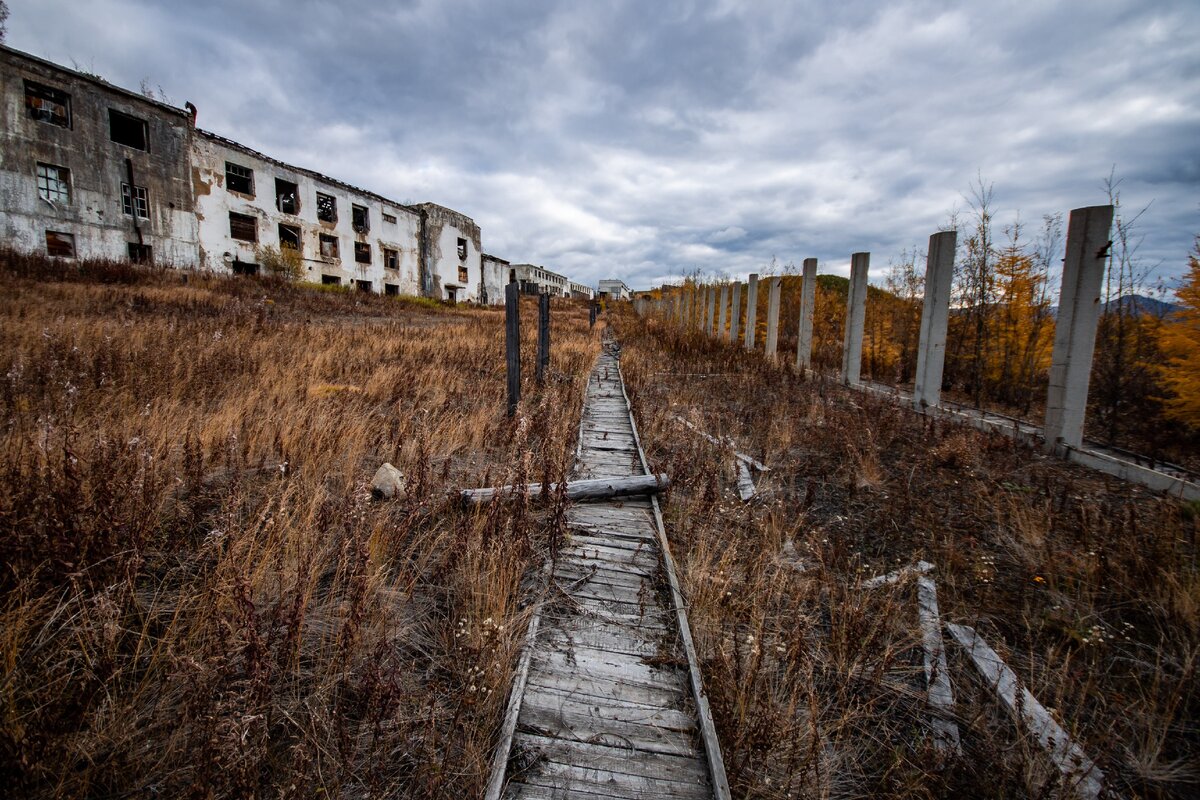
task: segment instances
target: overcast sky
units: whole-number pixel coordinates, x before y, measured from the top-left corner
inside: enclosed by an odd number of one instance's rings
[[[964,201],[977,174],[993,184],[999,222],[1020,218],[1033,230],[1043,215],[1106,202],[1104,180],[1115,166],[1128,212],[1150,207],[1139,221],[1142,260],[1166,280],[1181,275],[1200,224],[1200,1],[981,2],[555,2],[332,0],[10,0],[9,45],[137,89],[144,79],[176,102],[198,105],[200,126],[275,156],[406,202],[434,201],[469,214],[482,226],[484,250],[514,262],[535,262],[588,282],[619,276],[638,289],[691,270],[735,276],[817,256],[823,272],[847,275],[850,252],[871,251],[873,281],[907,248],[924,252],[928,239]]]

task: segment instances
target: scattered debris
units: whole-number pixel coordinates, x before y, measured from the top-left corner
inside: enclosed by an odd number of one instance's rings
[[[869,589],[893,584],[913,574],[923,574],[934,569],[934,565],[922,560],[913,565],[907,566],[893,572],[875,577],[863,582],[862,587]]]
[[[749,467],[745,462],[738,460],[736,463],[738,474],[738,489],[740,498],[744,502],[748,502],[753,499],[757,492]]]
[[[402,472],[392,464],[386,462],[379,467],[372,480],[371,485],[372,496],[377,500],[388,499],[402,499],[406,491],[407,482]]]
[[[674,419],[694,432],[698,435],[716,445],[734,447],[735,443],[730,438],[718,439],[702,431],[689,421],[675,414]],[[735,450],[734,455],[739,461],[761,472],[767,472],[771,469],[752,457]]]
[[[566,497],[572,501],[598,500],[631,495],[655,494],[669,487],[670,481],[667,474],[656,474],[571,481],[566,484]],[[464,504],[486,504],[497,496],[508,498],[523,492],[532,497],[548,495],[557,491],[558,484],[549,484],[544,493],[541,483],[531,483],[526,485],[494,487],[461,490],[459,494]]]
[[[936,585],[932,578],[922,575],[918,580],[918,614],[924,653],[924,668],[929,704],[935,714],[932,720],[935,747],[945,754],[962,755],[960,738],[958,728],[952,717],[954,713],[954,699],[941,632]]]

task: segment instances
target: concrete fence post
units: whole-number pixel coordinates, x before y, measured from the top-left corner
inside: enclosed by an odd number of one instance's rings
[[[950,299],[952,288],[957,233],[953,230],[933,234],[929,240],[923,307],[920,322],[920,332],[913,400],[914,408],[918,411],[939,406],[944,364]]]
[[[756,318],[758,274],[752,273],[748,277],[746,320],[744,341],[746,350],[750,351],[754,350],[756,330]]]
[[[729,288],[728,284],[723,284],[720,289],[719,304],[718,325],[716,335],[723,338],[728,339],[728,335],[726,329],[729,292]]]
[[[774,359],[776,354],[778,339],[778,333],[782,277],[773,277],[768,280],[769,294],[766,337],[764,352],[767,357]]]
[[[812,345],[814,318],[817,262],[817,258],[806,258],[803,263],[803,273],[801,290],[796,363],[796,367],[801,370],[807,370],[811,368]]]
[[[717,305],[718,289],[716,286],[711,286],[709,290],[709,301],[706,330],[705,332],[710,336],[715,336],[716,332],[717,314],[716,303]]]
[[[739,282],[735,282],[732,288],[731,309],[730,324],[727,339],[733,343],[738,343],[740,332],[739,328],[741,312],[741,294],[742,284]]]
[[[843,347],[841,378],[845,385],[859,384],[861,375],[861,360],[865,321],[865,304],[867,292],[869,265],[869,252],[852,253],[851,271],[847,303],[847,311]]]
[[[1114,212],[1112,205],[1072,209],[1069,219],[1062,282],[1049,377],[1044,433],[1046,450],[1054,452],[1061,446],[1080,448],[1082,440],[1097,327],[1101,309],[1101,287],[1111,242],[1109,238]]]

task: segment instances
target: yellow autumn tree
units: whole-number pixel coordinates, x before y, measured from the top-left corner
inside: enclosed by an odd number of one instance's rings
[[[1165,403],[1167,416],[1196,429],[1200,429],[1200,237],[1198,237],[1195,250],[1189,257],[1189,269],[1182,286],[1177,293],[1181,308],[1162,328],[1160,342],[1166,361],[1162,369],[1162,379],[1170,394]]]
[[[1046,291],[1046,273],[1038,267],[1033,257],[1023,251],[1014,241],[1013,245],[1001,252],[995,263],[998,302],[993,310],[992,335],[986,366],[986,375],[991,395],[1004,403],[1027,410],[1041,378],[1048,368],[1053,334],[1053,328]]]

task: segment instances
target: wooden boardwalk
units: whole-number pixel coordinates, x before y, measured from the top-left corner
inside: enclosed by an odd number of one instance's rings
[[[701,685],[686,617],[662,526],[661,513],[655,497],[637,496],[571,506],[568,512],[569,535],[551,568],[549,593],[532,624],[510,698],[503,736],[487,797],[491,798],[727,798],[729,794],[719,750]],[[616,356],[607,346],[592,372],[586,395],[574,478],[581,479],[650,474],[633,423]]]

